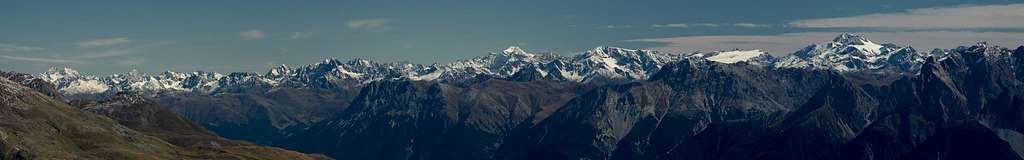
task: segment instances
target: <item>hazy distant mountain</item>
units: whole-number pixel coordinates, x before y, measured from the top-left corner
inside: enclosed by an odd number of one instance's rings
[[[1022,159],[1024,147],[1024,46],[1013,50],[984,44],[920,52],[913,48],[873,42],[860,35],[843,34],[830,41],[806,47],[787,56],[774,57],[759,50],[736,50],[678,55],[602,46],[576,55],[531,54],[515,46],[483,56],[441,64],[380,63],[367,60],[340,61],[335,59],[296,68],[281,66],[264,73],[167,72],[153,76],[134,72],[107,76],[80,75],[72,69],[54,69],[40,76],[56,85],[57,91],[72,99],[105,99],[126,91],[138,93],[225,137],[247,140],[312,153],[322,153],[339,159]]]

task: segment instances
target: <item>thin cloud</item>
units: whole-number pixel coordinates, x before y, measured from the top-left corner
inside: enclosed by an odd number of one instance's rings
[[[689,53],[699,51],[710,51],[738,49],[759,49],[766,50],[775,55],[786,55],[814,43],[825,42],[842,33],[836,32],[801,32],[772,35],[730,35],[674,37],[626,40],[630,42],[647,42],[660,43],[664,45],[655,49],[662,51],[674,53]],[[937,48],[954,48],[958,46],[972,45],[977,42],[986,41],[992,44],[1008,47],[1016,47],[1024,42],[1024,32],[981,32],[959,31],[918,31],[916,32],[865,32],[859,34],[864,34],[871,40],[877,43],[891,43],[903,46],[910,46],[925,51]]]
[[[709,23],[696,23],[698,24],[694,24],[691,26],[706,27],[718,27],[721,25]]]
[[[74,58],[89,59],[93,59],[115,57],[143,53],[149,49],[155,47],[157,47],[172,44],[171,42],[155,42],[157,43],[152,43],[124,48],[117,48],[96,52],[83,54],[78,56]]]
[[[760,28],[771,27],[771,25],[765,24],[746,23],[745,23],[736,23],[732,25],[736,27],[754,28]]]
[[[688,24],[678,23],[676,24],[656,24],[652,25],[652,27],[659,28],[688,28],[689,26]]]
[[[621,29],[632,28],[632,25],[607,25],[601,28],[610,29]]]
[[[112,64],[123,65],[142,65],[146,60],[142,58],[132,58],[127,56],[145,52],[149,49],[155,47],[171,44],[171,42],[158,42],[148,44],[135,46],[124,48],[119,48],[111,49],[99,52],[81,54],[77,56],[68,56],[61,58],[50,58],[32,57],[18,56],[2,55],[0,58],[12,60],[38,63],[59,64],[76,64],[91,63],[100,61],[107,62],[112,62]],[[110,58],[112,57],[119,57],[117,58]]]
[[[263,39],[265,36],[262,30],[247,30],[245,31],[241,31],[239,34],[240,38],[244,40],[254,40]]]
[[[998,5],[964,6],[912,9],[903,12],[893,13],[885,13],[843,17],[800,20],[789,23],[790,26],[805,28],[889,28],[912,29],[981,29],[1004,28],[1024,28],[1024,3],[1020,4]]]
[[[710,23],[696,23],[692,24],[682,23],[673,23],[671,24],[657,24],[651,25],[651,27],[660,28],[681,28],[700,27],[718,27],[721,25]]]
[[[83,41],[74,44],[82,48],[90,48],[99,47],[110,46],[129,43],[133,41],[129,39],[121,37],[116,38],[98,39]]]
[[[82,63],[81,61],[71,60],[66,59],[46,58],[23,57],[17,56],[8,56],[4,55],[6,56],[0,56],[1,57],[7,59],[21,61],[40,63],[62,64],[77,64]]]
[[[392,28],[390,25],[392,21],[392,20],[389,19],[380,18],[376,19],[366,19],[347,21],[346,25],[349,29],[358,30],[378,30],[376,31],[388,30]]]
[[[27,46],[23,46],[19,45],[11,44],[0,43],[0,51],[7,52],[28,52],[35,51],[44,50],[46,49],[41,47]]]

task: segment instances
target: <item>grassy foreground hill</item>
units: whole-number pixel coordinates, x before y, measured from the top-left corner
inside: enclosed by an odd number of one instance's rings
[[[292,159],[301,160],[326,158],[277,148],[266,147],[244,142],[222,139],[190,123],[162,123],[155,125],[120,124],[128,119],[149,118],[158,119],[180,117],[169,112],[138,112],[122,115],[151,116],[155,117],[109,117],[98,114],[90,113],[15,82],[0,78],[0,159]],[[118,111],[122,113],[129,113],[133,111]],[[157,113],[155,114],[134,114],[136,113]],[[209,145],[199,145],[201,141]],[[182,131],[177,134],[169,131]],[[177,122],[176,118],[168,121]],[[191,134],[186,136],[178,135],[179,134]]]

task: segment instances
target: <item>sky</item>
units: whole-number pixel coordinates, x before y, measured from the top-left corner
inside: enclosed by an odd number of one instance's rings
[[[171,1],[131,0],[64,1],[0,0],[0,60],[0,70],[33,73],[43,72],[49,68],[69,66],[88,74],[110,74],[136,70],[153,73],[167,71],[265,72],[272,66],[283,64],[294,66],[315,63],[327,58],[349,59],[360,58],[386,62],[443,63],[497,52],[509,46],[519,46],[532,53],[576,54],[600,46],[658,50],[667,53],[744,49],[761,49],[775,55],[786,55],[810,44],[827,41],[844,32],[863,34],[875,42],[912,46],[920,50],[971,45],[980,40],[1010,48],[1024,44],[1024,1],[996,0],[862,0],[858,1],[820,0],[702,0],[645,1],[631,0],[430,0],[339,0],[327,1],[305,0],[179,0]]]

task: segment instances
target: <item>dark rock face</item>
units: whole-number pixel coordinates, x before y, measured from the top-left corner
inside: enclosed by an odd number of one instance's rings
[[[356,159],[481,159],[490,157],[497,148],[503,142],[503,138],[518,127],[532,125],[563,104],[576,88],[567,87],[557,83],[531,82],[527,84],[502,81],[490,81],[463,87],[433,83],[402,81],[376,81],[363,88],[359,95],[346,110],[339,113],[337,117],[317,124],[287,140],[285,147],[293,147],[330,155]],[[519,92],[492,92],[495,90],[516,90]]]
[[[324,129],[324,131],[312,130],[313,135],[299,135],[300,139],[307,138],[311,139],[299,141],[319,141],[328,143],[294,144],[302,148],[317,152],[332,152],[336,156],[343,156],[357,159],[405,159],[413,157],[415,152],[402,152],[409,150],[427,150],[430,144],[437,144],[440,137],[436,134],[430,134],[452,126],[448,121],[444,121],[443,102],[438,86],[421,86],[408,82],[381,81],[369,85],[362,90],[359,97],[344,111],[339,114],[338,120],[334,120],[312,127],[316,129]],[[347,136],[332,136],[339,133]],[[385,139],[381,139],[377,137],[390,137]]]
[[[292,151],[258,145],[247,142],[225,139],[192,122],[172,111],[136,93],[127,93],[123,92],[99,101],[78,101],[72,102],[83,111],[94,113],[108,117],[126,127],[163,140],[173,145],[199,151],[227,153],[222,156],[208,157],[218,159],[330,159],[319,155],[306,155]]]
[[[937,129],[937,132],[901,158],[906,159],[1022,159],[1013,149],[1007,141],[1001,138],[991,129],[979,123],[967,123],[955,126],[951,126]]]
[[[171,110],[178,113],[192,121],[205,127],[227,138],[248,140],[259,143],[269,144],[290,134],[294,134],[295,130],[307,127],[314,123],[330,117],[334,113],[342,111],[351,101],[358,92],[358,90],[340,88],[336,90],[287,88],[274,89],[276,90],[258,91],[252,91],[211,95],[197,94],[184,94],[165,96],[157,96],[152,99],[157,103],[166,106]]]

